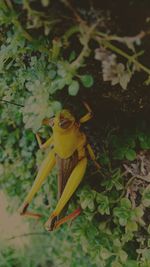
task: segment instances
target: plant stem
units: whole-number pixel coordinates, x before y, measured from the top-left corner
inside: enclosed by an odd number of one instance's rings
[[[80,30],[81,34],[82,37],[83,35],[84,41],[83,48],[80,53],[76,60],[74,60],[71,64],[71,68],[73,68],[78,69],[81,65],[84,59],[84,57],[85,57],[89,54],[90,50],[88,44],[91,39],[92,34],[94,30],[97,25],[98,24],[95,24],[93,25],[90,27],[88,27],[85,25],[81,27],[85,27],[84,30]]]
[[[49,235],[45,232],[28,232],[30,233],[26,233],[19,235],[13,236],[5,240],[7,240],[7,241],[22,237],[30,236],[37,235],[44,235],[49,237]]]
[[[69,27],[69,31],[68,29],[63,36],[64,41],[68,41],[68,40],[72,35],[81,31],[80,27],[78,26],[80,25],[76,25],[74,26],[70,28]]]
[[[65,0],[61,0],[62,3],[69,9],[70,9],[70,10],[74,16],[78,23],[84,24],[85,22],[76,11],[76,10],[72,5],[70,2],[71,1]]]
[[[0,101],[6,103],[14,105],[21,107],[25,107],[23,105],[15,103],[16,102],[11,102],[6,100],[0,99]]]
[[[20,22],[17,18],[17,15],[12,21],[12,22],[22,33],[26,40],[27,39],[28,41],[32,41],[33,39],[30,35],[22,26]],[[14,12],[15,15],[15,11],[14,9],[11,1],[9,0],[5,0],[6,3],[9,9],[13,12]]]
[[[95,36],[94,39],[99,43],[103,45],[107,48],[120,55],[127,59],[131,62],[135,64],[138,67],[144,71],[149,75],[150,75],[150,70],[149,68],[145,66],[136,59],[134,55],[130,55],[125,52],[116,46],[114,45],[110,42],[97,36]]]
[[[147,35],[150,33],[148,32],[142,31],[138,34],[134,36],[128,36],[122,37],[114,35],[109,35],[105,33],[99,31],[94,33],[96,34],[94,35],[97,35],[101,37],[106,37],[104,38],[108,41],[117,41],[123,43],[125,43],[126,45],[127,41],[133,42],[132,43],[142,39]]]
[[[33,39],[29,33],[25,30],[24,29],[21,24],[16,18],[13,22],[13,23],[22,33],[22,34],[26,40],[27,39],[29,41],[33,41]]]
[[[6,3],[9,8],[9,9],[13,10],[13,6],[10,0],[5,0]]]

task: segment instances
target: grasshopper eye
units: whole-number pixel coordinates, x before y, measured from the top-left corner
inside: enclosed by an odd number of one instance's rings
[[[72,123],[70,120],[66,119],[62,119],[59,123],[59,126],[63,129],[67,129]]]

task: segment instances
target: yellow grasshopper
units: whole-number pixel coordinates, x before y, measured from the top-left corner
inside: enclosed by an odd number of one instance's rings
[[[35,134],[40,148],[45,149],[51,146],[51,148],[42,164],[39,169],[38,173],[32,187],[25,200],[21,208],[20,214],[37,218],[41,217],[41,215],[27,211],[27,209],[34,196],[41,186],[51,171],[55,164],[58,164],[59,169],[58,180],[58,195],[59,199],[55,209],[52,213],[45,225],[45,228],[49,231],[58,228],[62,224],[68,220],[73,219],[78,216],[82,212],[80,207],[69,215],[63,218],[59,219],[59,217],[64,210],[68,202],[79,185],[83,178],[86,170],[87,164],[87,154],[89,154],[91,158],[95,163],[98,168],[100,167],[96,161],[94,153],[91,147],[87,142],[86,136],[80,129],[80,125],[84,123],[92,118],[92,112],[89,106],[84,101],[84,104],[87,110],[87,114],[85,115],[77,122],[74,117],[69,111],[65,109],[57,113],[55,117],[50,119],[46,119],[42,122],[52,127],[53,134],[43,145],[39,134]]]

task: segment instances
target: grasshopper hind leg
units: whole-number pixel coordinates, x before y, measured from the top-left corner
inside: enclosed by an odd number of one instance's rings
[[[57,217],[62,211],[70,199],[77,188],[81,182],[83,178],[87,165],[87,158],[85,157],[81,159],[73,170],[67,182],[63,192],[60,198],[54,211],[49,218],[45,225],[46,230],[51,231],[54,229],[59,227],[60,225],[61,224],[67,221],[67,220],[77,216],[77,215],[81,213],[80,208],[73,212],[72,214],[65,217],[60,220],[61,222],[62,223],[57,222]]]
[[[39,190],[46,179],[54,166],[55,166],[55,156],[53,151],[50,151],[40,167],[40,168],[37,175],[32,187],[25,200],[20,210],[20,215],[32,217],[36,218],[40,218],[41,216],[42,215],[38,214],[27,211],[27,209],[32,200],[35,195]]]

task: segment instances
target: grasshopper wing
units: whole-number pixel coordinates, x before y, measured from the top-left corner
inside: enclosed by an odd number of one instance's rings
[[[66,159],[61,159],[57,154],[56,159],[56,160],[58,168],[58,199],[60,198],[68,180],[73,170],[77,164],[78,162],[78,153],[79,152],[75,151],[72,156]],[[63,210],[59,218],[60,219],[66,213],[68,206],[68,204]]]

